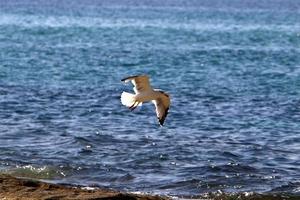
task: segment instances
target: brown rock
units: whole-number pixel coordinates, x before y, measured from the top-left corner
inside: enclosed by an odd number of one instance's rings
[[[165,197],[145,195],[139,195],[127,193],[123,193],[116,191],[105,189],[86,190],[79,187],[75,187],[62,185],[52,184],[42,182],[35,180],[19,178],[4,174],[0,174],[0,199],[3,200],[165,200],[169,198]]]

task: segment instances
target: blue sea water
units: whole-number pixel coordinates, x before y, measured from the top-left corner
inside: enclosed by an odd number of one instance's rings
[[[294,0],[217,0],[185,1],[181,0],[149,1],[145,0],[111,1],[82,0],[38,1],[0,0],[0,171],[18,176],[31,177],[61,183],[101,186],[124,190],[188,196],[219,191],[231,193],[242,192],[283,192],[300,195],[300,0]],[[171,95],[171,108],[164,127],[159,127],[152,103],[146,104],[136,112],[130,112],[120,102],[121,91],[132,91],[132,86],[123,84],[119,81],[128,75],[149,74],[153,87],[162,89]]]

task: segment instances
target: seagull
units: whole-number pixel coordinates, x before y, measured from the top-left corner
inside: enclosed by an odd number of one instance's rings
[[[147,102],[152,101],[156,108],[156,114],[160,125],[163,126],[165,120],[170,106],[170,96],[165,92],[161,90],[152,88],[149,81],[149,77],[146,75],[138,75],[134,76],[130,76],[120,80],[126,83],[130,81],[131,81],[134,86],[133,90],[134,90],[135,94],[130,93],[126,92],[122,92],[121,97],[121,103],[127,107],[132,111],[138,106],[141,106],[143,102]]]

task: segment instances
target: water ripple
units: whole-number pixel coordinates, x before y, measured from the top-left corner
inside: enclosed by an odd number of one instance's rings
[[[236,1],[226,3],[205,0],[200,3],[195,1],[104,1],[98,2],[77,0],[78,4],[65,0],[58,3],[11,0],[0,4],[0,170],[14,175],[45,179],[61,183],[101,186],[130,191],[139,191],[188,196],[218,191],[231,193],[246,192],[273,192],[299,194],[300,126],[299,120],[300,58],[299,12],[295,1],[289,0],[284,4],[273,1],[256,1],[252,2]],[[153,87],[167,91],[172,97],[171,109],[164,127],[158,126],[153,105],[145,103],[140,109],[130,113],[120,102],[121,91],[132,91],[132,86],[122,84],[120,80],[126,76],[141,73],[150,74]]]

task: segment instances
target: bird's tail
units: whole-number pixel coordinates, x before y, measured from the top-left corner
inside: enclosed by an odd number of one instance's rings
[[[121,95],[121,103],[126,106],[129,107],[130,107],[135,103],[136,99],[135,100],[135,95],[127,92],[123,92]]]

